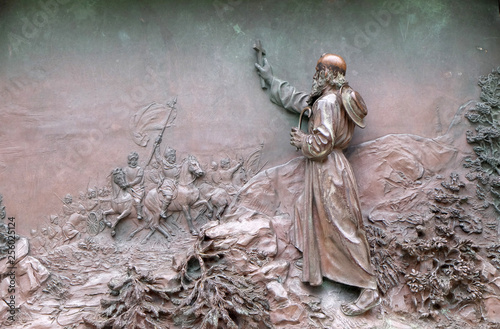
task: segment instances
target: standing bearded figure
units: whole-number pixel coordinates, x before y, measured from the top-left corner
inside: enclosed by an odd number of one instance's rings
[[[125,174],[127,184],[127,188],[129,192],[133,198],[135,207],[136,207],[137,217],[140,221],[143,217],[142,208],[142,202],[145,192],[143,184],[144,169],[141,168],[138,164],[139,156],[137,152],[131,152],[128,156],[128,167],[124,168],[123,170]]]
[[[315,286],[321,285],[324,277],[337,282],[361,288],[361,294],[357,300],[341,306],[342,312],[347,315],[359,315],[376,306],[380,301],[376,278],[370,262],[369,246],[366,238],[359,201],[356,181],[351,167],[343,152],[352,138],[355,126],[364,127],[364,118],[367,114],[364,102],[359,94],[350,88],[345,79],[346,65],[342,57],[332,54],[325,54],[318,60],[310,94],[298,92],[286,82],[275,78],[269,65],[265,59],[263,65],[255,64],[258,73],[270,88],[272,102],[288,110],[302,114],[306,111],[309,115],[308,133],[304,133],[298,128],[292,128],[291,137],[291,144],[301,151],[306,158],[305,181],[304,193],[297,203],[293,223],[291,242],[303,253],[302,268],[302,281]]]

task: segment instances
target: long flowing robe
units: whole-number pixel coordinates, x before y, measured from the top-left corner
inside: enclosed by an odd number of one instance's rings
[[[307,157],[304,192],[296,207],[291,237],[291,241],[303,254],[303,262],[302,281],[315,285],[321,285],[324,277],[334,281],[362,288],[376,289],[378,285],[370,262],[369,247],[366,237],[359,202],[357,186],[353,171],[343,152],[352,138],[355,125],[343,107],[341,99],[332,92],[323,95],[313,103],[307,134],[301,152]],[[271,100],[276,104],[294,112],[300,112],[307,105],[308,95],[297,91],[286,82],[274,78],[271,87]]]

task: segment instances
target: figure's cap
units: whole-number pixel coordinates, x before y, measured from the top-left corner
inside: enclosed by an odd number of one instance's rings
[[[139,157],[138,153],[134,151],[132,152],[128,155],[128,159],[129,161],[133,159],[137,160]]]
[[[346,65],[345,61],[341,56],[334,54],[328,53],[324,53],[320,58],[317,63],[316,70],[319,71],[326,69],[335,73],[335,74],[340,73],[344,74],[345,76],[346,70]]]
[[[361,128],[365,128],[366,124],[365,125],[364,119],[367,114],[367,107],[363,99],[359,93],[355,91],[348,85],[344,85],[341,89],[342,101],[346,110],[349,116],[355,123],[357,125]]]
[[[172,148],[169,145],[165,150],[164,154],[165,156],[172,155],[176,155],[176,150]]]

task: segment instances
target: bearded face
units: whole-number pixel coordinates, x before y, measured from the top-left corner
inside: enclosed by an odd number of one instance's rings
[[[309,102],[308,100],[309,105],[312,105],[315,101],[316,99],[320,97],[328,85],[325,73],[325,71],[316,71],[316,72],[313,78],[312,89],[309,96]]]

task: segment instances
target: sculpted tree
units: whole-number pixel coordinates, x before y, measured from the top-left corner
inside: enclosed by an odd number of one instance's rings
[[[466,133],[467,142],[473,146],[473,150],[476,156],[466,158],[464,166],[470,170],[466,177],[471,181],[477,181],[476,192],[479,199],[484,201],[483,206],[485,209],[491,204],[498,214],[500,214],[500,162],[499,158],[500,144],[500,122],[499,118],[500,108],[500,67],[499,67],[486,76],[481,76],[478,83],[481,88],[481,102],[476,102],[475,106],[470,108],[466,111],[465,116],[471,124],[475,125],[475,132],[470,130]],[[467,106],[470,102],[464,105]]]

